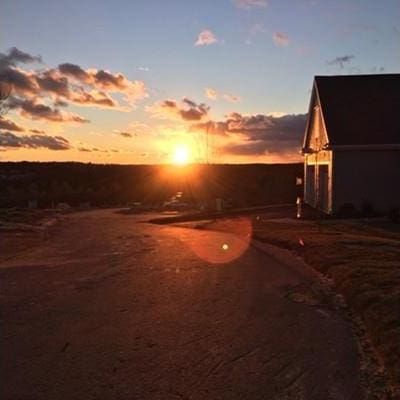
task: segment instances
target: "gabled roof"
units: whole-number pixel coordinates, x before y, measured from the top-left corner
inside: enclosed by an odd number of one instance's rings
[[[381,75],[320,76],[315,77],[315,89],[320,100],[324,120],[330,145],[343,145],[400,144],[400,121],[398,117],[400,109],[400,74],[383,74]]]

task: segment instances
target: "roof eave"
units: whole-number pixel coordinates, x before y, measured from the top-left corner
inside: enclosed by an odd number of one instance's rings
[[[340,145],[330,144],[325,147],[326,150],[339,151],[352,151],[357,150],[361,151],[382,150],[400,150],[400,144],[366,144],[344,145]]]

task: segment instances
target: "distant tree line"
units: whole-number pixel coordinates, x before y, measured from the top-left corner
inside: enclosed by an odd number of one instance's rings
[[[159,206],[178,191],[183,191],[184,201],[196,205],[207,203],[218,197],[230,200],[234,206],[240,207],[295,202],[298,189],[295,184],[297,176],[302,176],[302,164],[269,164],[227,165],[196,165],[184,167],[153,165],[109,165],[74,163],[1,162],[0,167],[0,207],[26,207],[29,201],[36,200],[39,207],[47,208],[62,202],[75,206],[88,201],[94,206],[122,206],[137,202],[151,206]]]

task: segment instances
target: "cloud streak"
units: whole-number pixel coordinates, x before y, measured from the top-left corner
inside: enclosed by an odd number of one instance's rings
[[[218,93],[218,91],[214,89],[210,88],[205,88],[205,96],[209,99],[214,101],[218,99],[218,97],[219,97],[231,103],[236,103],[240,101],[240,97],[232,94],[226,94],[228,93],[222,94]]]
[[[223,97],[225,100],[231,103],[236,103],[240,101],[240,97],[235,95],[229,94],[224,94]]]
[[[72,113],[64,112],[56,108],[51,107],[42,103],[39,103],[34,100],[26,99],[22,99],[13,97],[8,100],[8,105],[11,109],[18,110],[23,117],[32,119],[37,120],[43,120],[51,122],[67,122],[86,123],[90,121],[76,114]]]
[[[25,129],[11,120],[5,118],[0,116],[0,130],[6,130],[18,132],[22,132],[26,130]]]
[[[334,60],[327,61],[327,65],[335,66],[339,66],[342,70],[344,67],[344,65],[349,63],[356,57],[353,55],[346,55],[342,56],[339,56],[333,59]]]
[[[266,0],[234,0],[234,5],[235,3],[236,7],[241,9],[248,10],[252,8],[266,8],[268,4],[268,1]]]
[[[122,137],[127,138],[131,138],[136,135],[129,132],[125,131],[115,131],[115,133]]]
[[[18,136],[10,132],[0,132],[0,148],[32,148],[30,149],[45,148],[51,150],[68,150],[72,148],[68,140],[60,136],[34,135],[28,135]]]

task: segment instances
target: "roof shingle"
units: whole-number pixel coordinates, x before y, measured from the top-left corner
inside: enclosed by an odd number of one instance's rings
[[[398,117],[400,109],[400,74],[383,74],[381,75],[320,76],[316,76],[315,79],[330,144],[335,145],[400,144],[400,121]]]

